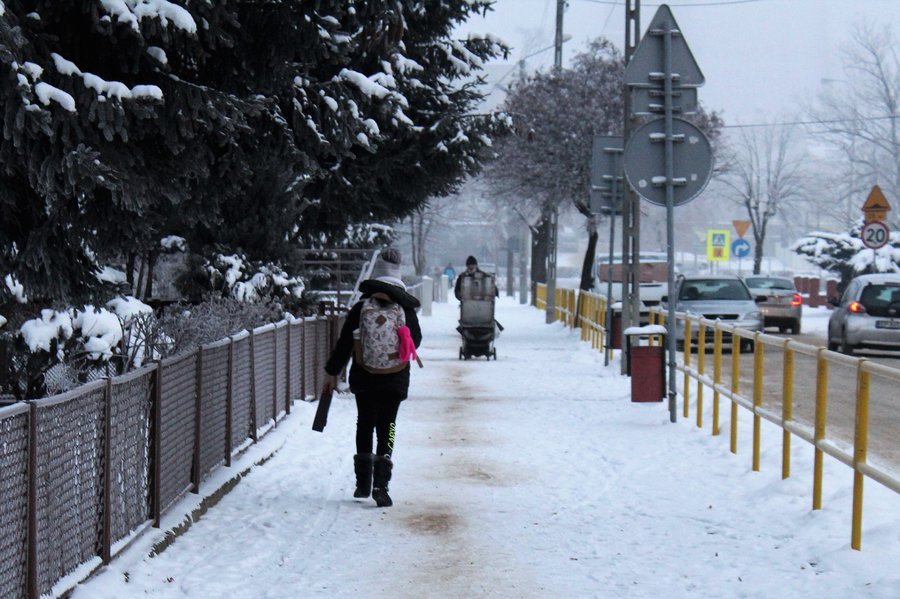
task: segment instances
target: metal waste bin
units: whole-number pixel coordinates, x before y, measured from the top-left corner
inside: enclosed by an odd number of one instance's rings
[[[616,302],[611,309],[611,329],[609,332],[609,346],[613,349],[622,349],[622,314],[621,303]]]
[[[665,358],[666,336],[666,327],[659,325],[648,325],[639,327],[629,327],[623,333],[626,342],[627,364],[627,373],[631,378],[631,402],[661,402],[666,396],[666,367]],[[651,338],[659,339],[659,345],[650,345]]]

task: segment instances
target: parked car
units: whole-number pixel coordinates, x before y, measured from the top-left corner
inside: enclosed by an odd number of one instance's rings
[[[698,275],[694,276],[679,276],[675,283],[675,311],[710,319],[723,321],[727,324],[752,331],[761,331],[763,326],[762,315],[756,301],[763,301],[762,297],[755,299],[744,281],[737,276],[717,275]],[[683,345],[684,340],[684,325],[680,320],[676,327],[676,344]],[[753,341],[741,339],[740,351],[753,351]],[[706,331],[707,341],[712,341],[715,333],[711,328]],[[731,335],[725,332],[722,342],[731,343]],[[668,302],[668,296],[663,300]]]
[[[744,279],[752,294],[756,297],[763,296],[767,299],[758,305],[763,317],[764,327],[777,326],[783,334],[788,328],[793,335],[799,334],[801,329],[802,299],[792,280],[780,277],[756,276],[749,276]]]
[[[872,274],[855,277],[847,286],[841,298],[829,298],[828,302],[836,308],[828,320],[828,348],[850,355],[858,348],[900,350],[900,274]]]

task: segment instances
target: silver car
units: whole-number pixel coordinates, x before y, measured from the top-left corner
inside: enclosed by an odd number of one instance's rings
[[[713,320],[720,320],[727,324],[752,331],[762,331],[763,321],[757,302],[764,298],[755,299],[742,279],[735,276],[697,275],[697,276],[680,276],[675,282],[676,311]],[[676,326],[676,343],[683,346],[684,336],[684,324],[680,320]],[[753,351],[753,340],[742,340],[740,351]],[[706,330],[707,341],[712,341],[715,335],[711,327]],[[730,334],[725,333],[722,340],[727,343],[731,343]],[[696,335],[696,326],[692,335]]]
[[[788,328],[793,335],[799,334],[801,329],[802,299],[792,280],[780,277],[756,276],[749,276],[744,279],[751,292],[756,297],[763,296],[767,299],[759,304],[765,327],[777,326],[783,334]]]
[[[848,284],[840,300],[836,298],[829,298],[828,302],[836,308],[828,320],[828,348],[850,355],[858,348],[900,350],[900,274],[872,274],[857,277]]]

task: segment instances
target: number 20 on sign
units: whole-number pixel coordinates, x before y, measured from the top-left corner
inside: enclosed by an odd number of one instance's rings
[[[873,221],[864,225],[861,232],[862,241],[867,248],[876,249],[883,247],[887,242],[889,238],[889,229],[882,221]]]

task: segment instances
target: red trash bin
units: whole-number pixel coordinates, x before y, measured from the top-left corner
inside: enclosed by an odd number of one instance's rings
[[[625,331],[628,373],[631,378],[631,402],[662,402],[666,395],[665,335],[655,332],[645,332],[651,327],[632,327]],[[656,337],[661,340],[661,344],[656,346],[649,346],[650,336]]]

